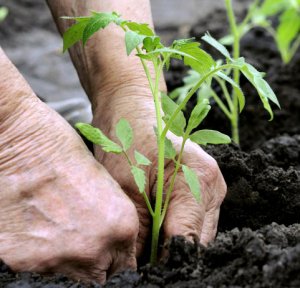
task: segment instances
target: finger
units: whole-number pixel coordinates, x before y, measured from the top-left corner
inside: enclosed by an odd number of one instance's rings
[[[144,250],[145,244],[149,236],[151,227],[151,216],[148,210],[142,195],[137,191],[128,187],[122,187],[124,192],[127,194],[135,206],[138,215],[139,221],[139,227],[137,239],[136,244],[136,255],[134,255],[138,258],[142,257],[142,255]]]
[[[206,212],[204,219],[202,230],[200,234],[200,241],[203,245],[207,246],[209,242],[213,241],[216,235],[217,231],[218,221],[219,217],[220,209],[218,206],[217,208],[213,208],[210,210]]]
[[[182,173],[177,175],[174,192],[172,192],[169,205],[164,224],[164,234],[166,240],[171,238],[172,236],[179,235],[185,236],[189,240],[198,239],[202,229],[205,213],[205,208],[203,202],[198,203],[190,191],[183,177]]]
[[[124,251],[116,251],[115,256],[115,257],[111,266],[107,272],[107,275],[108,279],[113,275],[128,269],[131,270],[136,270],[137,268],[136,254],[135,245],[133,245],[133,248],[128,253],[124,253]]]

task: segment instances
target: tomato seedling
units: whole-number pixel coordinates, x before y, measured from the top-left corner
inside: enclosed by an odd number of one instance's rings
[[[255,0],[250,6],[247,14],[243,21],[237,25],[237,28],[240,39],[251,30],[256,27],[265,28],[274,39],[282,58],[283,62],[286,64],[290,62],[298,49],[300,45],[300,0],[262,0],[264,1]],[[230,35],[226,36],[219,41],[225,45],[231,45],[234,40],[232,32]],[[274,24],[274,17],[278,19],[278,25]]]
[[[270,86],[263,78],[264,74],[258,71],[252,66],[246,63],[242,59],[243,63],[234,67],[229,67],[223,74],[217,73],[212,77],[219,85],[223,94],[223,99],[215,92],[211,86],[211,82],[207,81],[198,89],[197,93],[199,101],[212,98],[231,123],[231,128],[232,138],[235,143],[239,144],[239,113],[243,110],[245,103],[245,98],[239,86],[241,73],[245,76],[256,89],[259,95],[264,107],[270,113],[270,120],[273,120],[273,112],[268,100],[270,100],[279,107],[280,106],[276,96]],[[242,58],[240,56],[240,44],[241,38],[246,30],[247,25],[255,10],[255,3],[252,7],[242,24],[238,26],[236,20],[233,9],[231,0],[225,0],[226,8],[231,30],[231,34],[222,39],[219,42],[206,35],[201,39],[215,47],[224,56],[225,56],[227,63],[239,62]],[[177,103],[182,103],[185,93],[191,89],[203,76],[202,70],[195,69],[190,71],[188,76],[184,78],[184,86],[176,89],[170,94],[172,99],[177,99]],[[221,44],[223,42],[232,44],[233,55],[232,58],[226,48]],[[226,82],[232,85],[232,92],[229,91]],[[230,76],[232,72],[233,69],[233,80],[227,76]],[[222,64],[223,60],[220,60],[216,63]]]
[[[156,114],[156,122],[155,133],[157,138],[158,152],[156,198],[153,206],[145,191],[146,183],[145,173],[142,167],[152,164],[148,158],[137,151],[134,151],[134,159],[130,159],[128,150],[132,149],[133,139],[133,134],[131,126],[124,118],[117,123],[115,133],[120,143],[113,142],[98,129],[88,124],[78,123],[76,126],[84,136],[107,152],[124,155],[128,161],[132,174],[139,191],[143,196],[153,219],[151,253],[151,263],[155,263],[157,259],[157,254],[159,235],[168,207],[171,194],[173,190],[177,173],[182,170],[188,185],[196,201],[201,201],[200,183],[195,171],[186,166],[181,164],[185,144],[188,139],[201,145],[230,143],[231,141],[229,137],[217,131],[211,130],[192,131],[201,124],[211,108],[208,100],[204,99],[195,106],[188,121],[186,120],[182,111],[188,101],[202,85],[208,85],[215,76],[226,81],[235,87],[238,92],[238,101],[241,111],[244,105],[244,97],[239,87],[228,75],[228,69],[238,68],[247,76],[249,80],[259,87],[264,103],[272,116],[272,112],[267,99],[276,100],[275,96],[259,72],[241,58],[236,59],[232,58],[226,48],[209,35],[205,35],[203,39],[220,51],[226,58],[226,64],[215,62],[211,56],[200,48],[200,44],[191,39],[185,39],[175,40],[169,48],[163,45],[159,36],[146,24],[123,20],[116,12],[104,13],[92,12],[92,16],[82,17],[63,17],[77,22],[64,33],[64,51],[80,40],[85,44],[92,35],[112,23],[124,30],[127,55],[130,55],[135,49],[140,60],[149,83],[149,88],[153,96]],[[182,59],[184,63],[200,73],[202,77],[187,92],[182,102],[178,105],[168,96],[160,93],[159,88],[160,79],[164,68],[168,69],[171,58]],[[169,185],[164,192],[164,174],[165,158],[174,162],[174,171]],[[179,152],[175,150],[171,141],[166,135],[169,131],[182,138],[182,144]],[[154,68],[154,75],[151,75],[147,65],[150,61]],[[162,200],[165,193],[165,201]]]

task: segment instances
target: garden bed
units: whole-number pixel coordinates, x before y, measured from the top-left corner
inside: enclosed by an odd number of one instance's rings
[[[241,148],[234,145],[213,146],[205,148],[218,162],[228,186],[228,194],[222,206],[219,225],[219,233],[216,241],[207,248],[185,243],[181,237],[174,238],[170,245],[170,257],[165,263],[155,267],[145,266],[140,268],[138,272],[125,272],[114,277],[107,283],[107,287],[300,287],[300,136],[300,51],[289,65],[283,65],[273,40],[262,29],[255,29],[242,40],[242,55],[258,69],[267,73],[267,79],[277,96],[282,106],[281,111],[274,106],[275,114],[274,122],[268,122],[268,116],[251,86],[242,80],[242,88],[246,96],[246,106],[241,118],[240,126],[241,132]],[[17,274],[11,273],[6,266],[2,265],[0,273],[0,287],[12,288],[17,287],[89,287],[77,282],[73,282],[62,276],[44,278],[36,274],[25,273]],[[194,26],[191,32],[192,36],[200,37],[208,30],[216,39],[225,35],[227,19],[223,10],[210,15]],[[206,128],[214,128],[229,135],[227,122],[217,108],[213,104],[213,108],[204,124]],[[166,75],[168,85],[171,90],[181,84],[185,72],[181,64],[174,63],[173,68]],[[91,287],[99,286],[91,283]]]

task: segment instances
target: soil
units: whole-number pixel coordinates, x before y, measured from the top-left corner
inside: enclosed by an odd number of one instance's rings
[[[253,88],[243,78],[241,86],[247,98],[246,108],[242,114],[240,122],[241,138],[241,147],[234,145],[211,146],[205,148],[218,162],[228,186],[228,193],[222,206],[217,239],[209,247],[205,248],[195,244],[187,243],[180,237],[173,238],[169,246],[170,256],[166,261],[155,267],[147,265],[139,268],[138,272],[125,271],[109,280],[105,287],[258,287],[300,287],[300,124],[300,50],[289,65],[283,65],[273,40],[262,29],[255,29],[243,38],[242,45],[242,55],[258,69],[267,73],[266,79],[274,90],[281,104],[281,110],[274,107],[275,117],[272,122],[268,122],[268,116]],[[14,274],[3,264],[0,268],[0,287],[14,288],[41,287],[55,288],[66,287],[101,287],[96,284],[85,285],[78,282],[72,282],[63,276],[43,277],[37,274],[25,273]],[[223,10],[207,16],[192,28],[191,35],[199,38],[208,30],[216,39],[225,35],[227,19]],[[211,128],[215,128],[229,134],[227,122],[214,104],[210,115],[204,126]],[[168,87],[172,89],[181,85],[185,70],[180,63],[174,62],[170,71],[166,75]],[[190,102],[187,110],[194,104]]]

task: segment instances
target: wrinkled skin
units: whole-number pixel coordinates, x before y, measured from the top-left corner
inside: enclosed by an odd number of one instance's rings
[[[134,144],[130,152],[132,157],[135,149],[145,155],[152,161],[152,165],[147,168],[147,193],[153,203],[155,196],[156,174],[157,161],[156,138],[153,132],[153,126],[156,126],[154,105],[148,82],[139,59],[133,54],[127,57],[124,42],[124,31],[118,27],[112,25],[98,32],[88,41],[86,46],[76,45],[70,49],[70,54],[84,88],[91,101],[94,115],[93,124],[111,138],[116,140],[114,131],[117,122],[122,118],[128,119],[133,128],[135,136]],[[164,241],[173,235],[184,235],[191,239],[199,239],[204,245],[213,239],[216,233],[220,207],[226,193],[226,184],[215,160],[205,153],[198,145],[187,142],[183,158],[183,163],[190,167],[199,175],[202,188],[202,200],[200,204],[196,202],[184,180],[182,172],[178,174],[164,226]],[[74,0],[71,8],[66,1],[53,0],[48,2],[59,30],[62,34],[68,27],[69,23],[65,21],[59,21],[61,15],[90,15],[89,10],[102,11],[116,11],[121,14],[124,19],[128,19],[142,23],[148,23],[153,26],[150,4],[150,0],[102,1],[84,1]],[[139,193],[130,172],[128,164],[120,155],[105,154],[96,146],[96,157],[105,167],[135,204],[139,215],[140,225],[137,247],[137,257],[143,254],[145,241],[151,229],[151,219],[143,198]],[[168,137],[173,141],[178,153],[181,145],[181,139],[170,133]],[[171,163],[166,163],[166,187],[174,168]],[[165,91],[166,85],[161,78],[160,89]],[[154,80],[153,66],[149,65],[149,69]]]
[[[182,170],[178,173],[165,222],[163,226],[165,241],[175,235],[185,235],[189,240],[198,239],[205,245],[215,237],[217,229],[220,207],[226,192],[226,184],[215,160],[207,154],[197,145],[188,141],[185,147],[182,163],[193,169],[199,177],[201,183],[202,199],[198,204],[185,182]],[[134,146],[129,150],[129,154],[134,160],[134,149],[142,153],[153,162],[146,170],[148,182],[146,188],[146,192],[154,204],[155,198],[157,160],[156,138],[153,128],[156,124],[154,106],[150,93],[146,86],[138,89],[144,94],[139,97],[133,96],[136,91],[136,86],[127,85],[115,90],[114,95],[111,95],[111,102],[106,105],[106,111],[110,118],[104,118],[102,112],[100,119],[94,118],[94,125],[99,127],[111,138],[117,141],[114,127],[121,118],[126,118],[133,127],[134,135]],[[145,241],[151,231],[151,217],[143,198],[139,193],[128,168],[127,160],[123,156],[104,153],[96,146],[96,157],[107,169],[112,176],[118,181],[122,188],[133,201],[137,209],[140,221],[140,228],[137,246],[137,255],[139,256],[143,253]],[[175,168],[171,161],[165,161],[165,187],[169,187],[169,182]],[[168,137],[172,141],[175,148],[179,154],[182,139],[169,132]]]
[[[0,257],[15,270],[22,271],[26,270],[44,272],[59,271],[75,278],[92,279],[104,282],[108,276],[119,270],[136,267],[135,255],[140,256],[144,253],[145,240],[149,235],[151,227],[151,219],[143,199],[138,192],[129,170],[127,162],[120,156],[105,154],[96,148],[96,157],[103,166],[98,164],[71,127],[54,112],[39,101],[0,49],[0,230]],[[147,170],[147,193],[153,202],[155,195],[157,156],[156,141],[152,126],[156,126],[153,101],[139,61],[136,57],[127,57],[124,48],[124,34],[112,29],[108,29],[94,36],[85,48],[77,44],[71,51],[71,56],[79,75],[82,84],[92,103],[95,125],[100,128],[110,137],[115,139],[114,129],[117,122],[122,117],[127,119],[133,127],[135,135],[134,147],[130,151],[131,157],[135,149],[147,156],[153,163]],[[199,174],[202,188],[202,200],[199,205],[193,197],[183,178],[182,171],[178,175],[164,226],[164,241],[173,235],[181,234],[190,239],[198,239],[205,244],[215,237],[220,205],[226,193],[226,185],[215,161],[195,144],[187,143],[182,162]],[[152,23],[149,0],[103,1],[52,0],[48,2],[61,33],[69,26],[59,18],[64,15],[86,15],[90,9],[101,11],[109,11],[118,10],[126,18],[138,21]],[[173,169],[171,163],[166,162],[166,187]],[[169,137],[178,151],[181,139],[169,133]]]
[[[17,271],[57,272],[64,273],[76,279],[105,281],[108,276],[117,271],[127,268],[136,268],[135,245],[139,225],[135,207],[116,182],[88,151],[73,129],[57,114],[37,99],[29,87],[0,49],[0,63],[1,85],[0,112],[1,116],[0,129],[0,257],[13,269]],[[22,105],[15,105],[18,99],[22,100]],[[14,108],[14,113],[8,113]],[[4,101],[9,98],[14,100]]]

